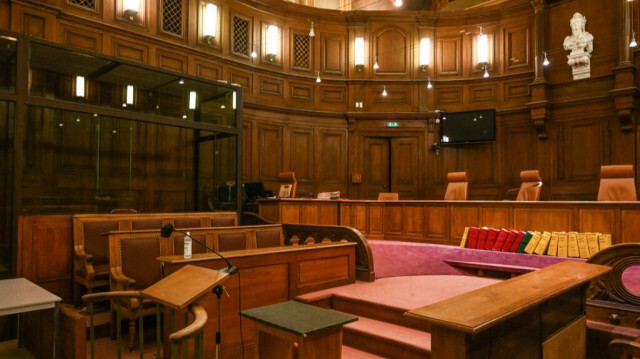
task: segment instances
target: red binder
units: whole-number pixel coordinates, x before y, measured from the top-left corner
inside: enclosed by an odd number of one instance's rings
[[[469,230],[468,235],[466,248],[471,248],[475,249],[477,244],[478,236],[479,232],[478,228],[474,227],[470,227]]]
[[[501,230],[493,228],[488,229],[488,234],[483,249],[487,250],[491,250],[493,247],[496,241],[497,237]]]
[[[514,241],[509,251],[512,252],[516,252],[526,232],[522,231],[519,231],[518,235]]]
[[[512,245],[519,233],[518,231],[514,230],[507,232],[509,233],[503,246],[501,250],[501,251],[508,252],[510,251]]]
[[[487,228],[479,228],[479,232],[477,244],[476,248],[479,249],[484,249],[485,244],[489,231],[489,229]]]
[[[492,250],[497,251],[501,251],[505,244],[510,232],[504,229],[501,229],[496,239],[495,243],[492,248]]]

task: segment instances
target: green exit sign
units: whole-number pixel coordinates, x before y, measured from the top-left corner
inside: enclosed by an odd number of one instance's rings
[[[387,121],[386,123],[386,127],[389,127],[394,128],[399,127],[399,122],[395,121]]]

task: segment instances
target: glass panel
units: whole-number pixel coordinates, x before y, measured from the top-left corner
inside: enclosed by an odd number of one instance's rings
[[[16,66],[17,46],[16,39],[5,36],[0,36],[0,92],[15,93],[16,87]]]
[[[97,105],[186,120],[210,123],[230,127],[236,127],[236,90],[218,84],[188,79],[175,75],[65,50],[33,42],[31,49],[31,57],[29,95]]]
[[[96,211],[97,151],[98,144],[97,129],[99,119],[90,114],[71,112],[30,106],[28,110],[24,141],[24,153],[22,213],[79,213]]]
[[[90,114],[36,107],[30,107],[26,124],[24,146],[25,156],[22,213],[107,213],[115,209],[132,208],[140,212],[180,212],[198,210],[235,210],[235,194],[229,192],[237,177],[236,168],[236,136],[195,130]],[[227,188],[227,196],[224,201],[216,199],[214,195]]]
[[[12,214],[13,216],[12,205],[13,161],[13,139],[14,117],[14,104],[9,102],[0,101],[0,170],[3,176],[0,176],[0,279],[8,278],[11,276]]]
[[[236,180],[237,176],[236,165],[236,150],[237,136],[232,135],[205,133],[203,130],[198,137],[199,146],[198,157],[198,210],[232,211],[237,210],[236,205]]]

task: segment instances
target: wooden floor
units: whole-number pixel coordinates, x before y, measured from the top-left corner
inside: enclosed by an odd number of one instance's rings
[[[24,348],[18,348],[17,340],[10,340],[8,341],[0,342],[0,358],[5,359],[35,359],[37,358]],[[95,359],[108,359],[117,358],[117,345],[115,341],[107,337],[96,340],[95,347]],[[155,342],[145,344],[144,358],[155,358]],[[125,348],[123,348],[122,355],[122,359],[139,359],[140,355],[138,351],[130,352]],[[89,351],[89,345],[87,345],[87,354]]]

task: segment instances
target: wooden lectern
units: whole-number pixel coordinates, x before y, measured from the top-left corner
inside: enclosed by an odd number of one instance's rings
[[[216,358],[219,358],[220,348],[220,295],[223,290],[222,283],[228,279],[229,274],[221,271],[190,265],[186,265],[155,284],[140,292],[142,296],[163,304],[166,306],[175,310],[185,310],[189,305],[198,300],[205,297],[208,293],[213,292],[217,295],[217,321],[216,346]]]
[[[175,272],[140,292],[141,295],[154,301],[158,302],[175,310],[185,310],[189,305],[212,291],[212,289],[228,279],[228,273],[196,266],[186,265]]]

